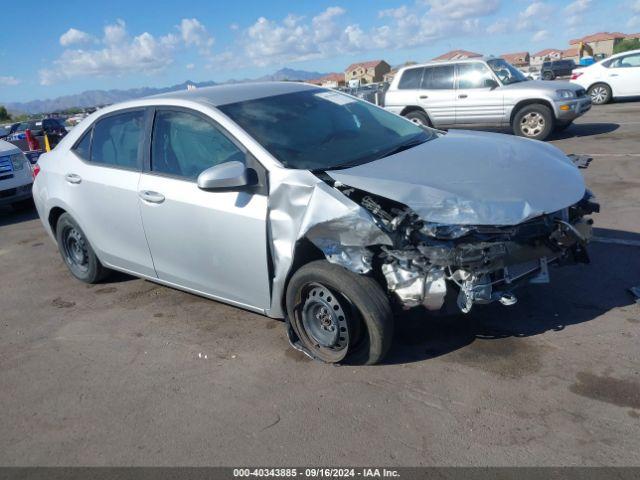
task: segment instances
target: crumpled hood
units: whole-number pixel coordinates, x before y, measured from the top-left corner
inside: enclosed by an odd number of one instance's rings
[[[436,223],[470,225],[515,225],[532,218],[563,209],[579,201],[586,191],[582,175],[563,152],[549,144],[513,136],[491,133],[454,130],[433,140],[391,156],[352,168],[326,172],[334,179],[346,185],[403,203],[412,209],[424,220]]]

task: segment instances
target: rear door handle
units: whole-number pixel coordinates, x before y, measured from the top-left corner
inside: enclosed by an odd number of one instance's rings
[[[468,97],[468,95],[466,94],[460,94],[458,97],[458,98],[463,99]]]
[[[160,193],[153,191],[144,190],[139,192],[139,197],[143,200],[150,203],[157,203],[157,204],[161,203],[165,200],[165,196]]]
[[[82,179],[79,175],[72,173],[70,173],[65,175],[65,180],[69,183],[73,184],[77,184],[81,183]]]
[[[619,75],[617,74],[611,74],[608,76],[612,77],[616,77]]]
[[[427,99],[428,97],[428,95],[422,95],[418,97],[421,99]]]

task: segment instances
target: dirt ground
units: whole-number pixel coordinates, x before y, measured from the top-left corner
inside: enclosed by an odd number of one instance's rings
[[[640,465],[640,307],[627,289],[640,283],[640,103],[627,102],[595,108],[552,142],[568,153],[592,154],[594,159],[584,176],[603,207],[596,217],[596,240],[590,248],[592,264],[551,270],[552,284],[521,289],[515,307],[492,305],[474,309],[471,314],[442,320],[415,314],[398,319],[398,333],[386,364],[372,367],[328,366],[308,360],[290,347],[281,322],[121,274],[100,285],[87,286],[71,278],[33,211],[21,214],[0,208],[0,465],[318,465]]]

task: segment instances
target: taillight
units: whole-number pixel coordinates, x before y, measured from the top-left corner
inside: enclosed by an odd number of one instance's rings
[[[32,173],[34,180],[39,173],[40,171],[40,167],[38,164],[34,164],[32,168]]]
[[[582,72],[575,72],[574,74],[573,72],[570,78],[571,80],[575,80],[583,74]]]

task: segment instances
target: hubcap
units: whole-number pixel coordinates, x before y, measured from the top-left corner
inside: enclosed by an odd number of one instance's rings
[[[417,125],[421,126],[425,126],[425,124],[418,118],[410,118],[411,122]]]
[[[88,268],[88,252],[85,240],[81,233],[76,228],[69,228],[64,232],[63,239],[63,247],[66,259],[70,266],[81,271],[86,271]]]
[[[605,102],[607,98],[607,92],[605,88],[601,86],[600,87],[596,87],[592,90],[591,94],[592,102],[597,104],[601,104]]]
[[[540,114],[536,112],[530,112],[522,117],[521,122],[521,131],[527,136],[535,136],[539,134],[544,130],[545,126],[545,121],[544,117]]]
[[[324,286],[318,285],[313,285],[307,292],[306,299],[301,314],[303,327],[313,342],[319,347],[328,348],[334,350],[341,350],[349,345],[349,335],[346,316],[340,303],[334,294]]]

